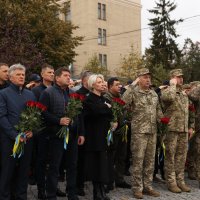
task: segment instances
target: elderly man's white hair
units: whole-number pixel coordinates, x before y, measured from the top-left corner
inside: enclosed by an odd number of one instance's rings
[[[21,70],[26,71],[25,65],[24,67],[22,64],[18,63],[19,64],[15,64],[11,65],[8,71],[9,76],[13,74],[12,73],[16,70]]]
[[[103,79],[101,80],[104,81],[104,79],[103,75],[99,74],[93,74],[89,77],[88,82],[88,86],[89,90],[93,90],[93,84],[96,82],[97,78]]]

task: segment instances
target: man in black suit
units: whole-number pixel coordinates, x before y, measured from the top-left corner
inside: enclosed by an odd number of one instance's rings
[[[68,87],[70,80],[70,72],[67,68],[63,67],[55,70],[55,84],[51,87],[47,88],[42,94],[39,101],[47,107],[47,111],[44,112],[44,116],[49,136],[49,144],[51,148],[49,150],[49,168],[47,174],[46,186],[47,194],[47,199],[52,200],[56,200],[56,190],[58,181],[58,177],[60,164],[64,151],[63,138],[60,138],[57,134],[62,126],[69,126],[69,142],[67,146],[66,155],[65,159],[67,163],[67,180],[68,196],[68,200],[78,200],[78,197],[76,195],[76,186],[77,156],[78,142],[80,145],[84,143],[84,137],[79,135],[79,138],[77,133],[83,133],[77,129],[79,121],[77,119],[73,119],[73,125],[70,118],[65,116],[65,106],[67,105],[69,98],[69,91]]]

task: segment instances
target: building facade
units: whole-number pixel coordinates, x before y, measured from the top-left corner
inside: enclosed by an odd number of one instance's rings
[[[141,0],[71,0],[70,11],[67,16],[64,16],[69,20],[71,20],[73,24],[79,27],[74,33],[76,35],[85,37],[84,38],[81,45],[77,47],[76,51],[78,55],[75,57],[75,61],[73,64],[73,75],[78,76],[90,59],[96,54],[98,57],[102,67],[106,67],[113,76],[120,67],[121,61],[123,56],[128,54],[131,50],[131,45],[135,51],[141,54]]]

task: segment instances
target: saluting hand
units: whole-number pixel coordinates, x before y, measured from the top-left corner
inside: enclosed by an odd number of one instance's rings
[[[135,86],[136,85],[137,85],[140,79],[139,76],[136,80],[131,83],[131,85]]]
[[[170,81],[170,85],[177,85],[177,79],[176,78],[172,78]]]

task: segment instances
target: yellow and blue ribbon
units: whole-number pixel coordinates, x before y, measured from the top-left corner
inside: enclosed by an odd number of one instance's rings
[[[109,147],[112,141],[113,144],[113,133],[112,129],[109,129],[109,130],[107,134],[107,144]]]
[[[15,142],[13,148],[13,153],[12,155],[15,159],[16,157],[19,158],[23,155],[24,151],[24,142],[21,142],[20,139],[21,137],[26,138],[26,134],[24,133],[20,133],[20,135],[19,133],[15,139]]]
[[[66,127],[66,131],[64,137],[64,149],[67,150],[67,146],[69,141],[69,129],[70,128]]]

